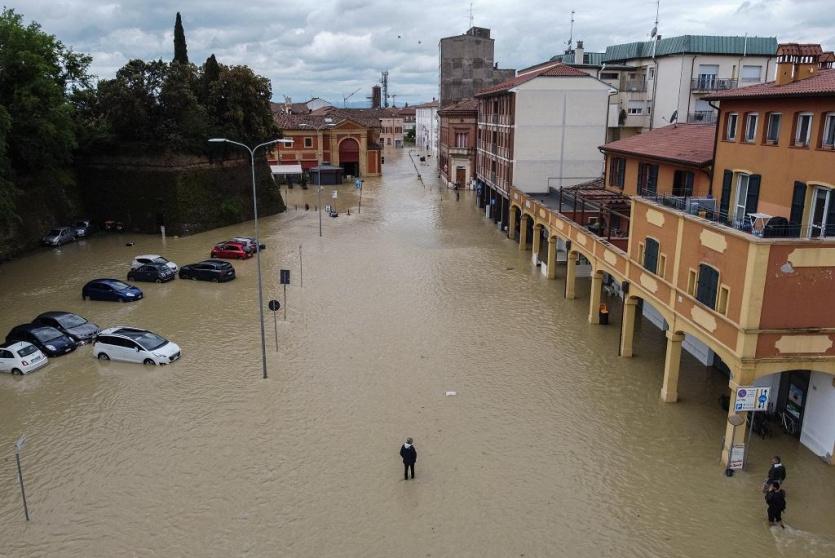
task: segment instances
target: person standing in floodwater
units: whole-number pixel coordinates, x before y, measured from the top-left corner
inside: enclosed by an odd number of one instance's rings
[[[400,455],[403,461],[404,467],[404,480],[408,480],[410,469],[411,471],[411,478],[414,479],[414,464],[416,463],[417,453],[413,443],[413,438],[408,437],[400,450]]]
[[[767,505],[767,514],[770,525],[780,525],[781,528],[785,528],[782,521],[782,513],[786,507],[785,492],[780,486],[779,482],[775,481],[770,484],[769,489],[765,496],[765,500]]]

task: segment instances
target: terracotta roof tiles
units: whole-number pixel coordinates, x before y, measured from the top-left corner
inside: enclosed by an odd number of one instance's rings
[[[455,111],[477,111],[479,103],[477,99],[471,98],[466,98],[444,107],[438,111],[439,114],[443,114]]]
[[[485,88],[476,93],[476,97],[497,93],[504,92],[530,81],[538,77],[590,77],[587,73],[559,62],[553,62],[532,66],[533,70],[529,70],[519,74],[514,78],[490,87]]]
[[[800,97],[819,96],[835,96],[835,69],[829,68],[819,69],[817,75],[782,85],[779,85],[774,81],[718,92],[704,98],[708,100],[737,99],[746,98]]]
[[[600,148],[607,152],[613,152],[665,160],[699,166],[706,166],[712,161],[715,138],[715,126],[700,124],[676,124],[654,129],[647,132],[605,144]]]

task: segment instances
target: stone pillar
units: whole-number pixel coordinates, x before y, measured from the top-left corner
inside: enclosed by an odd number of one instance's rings
[[[663,382],[661,392],[661,400],[668,403],[676,402],[678,397],[678,384],[682,346],[684,338],[683,334],[667,330],[666,333],[667,340]]]
[[[556,275],[556,257],[557,237],[549,237],[548,240],[547,272],[547,279],[555,279]]]
[[[633,357],[633,343],[635,326],[637,303],[637,299],[633,298],[628,298],[624,302],[623,309],[621,339],[621,351],[620,353],[622,357]]]
[[[524,212],[521,216],[520,223],[519,251],[523,251],[526,250],[527,244],[527,222],[529,218]]]
[[[588,322],[592,324],[599,324],[599,307],[601,300],[603,273],[598,271],[593,271],[591,278],[591,285]]]
[[[565,295],[565,299],[574,299],[575,297],[576,270],[577,254],[576,252],[569,252],[567,256],[566,284]]]
[[[509,239],[510,238],[515,240],[514,236],[515,232],[516,220],[516,214],[515,207],[511,205],[509,212],[509,223],[507,235]]]
[[[538,258],[540,246],[541,239],[541,235],[542,225],[534,225],[533,229],[532,250],[532,258],[534,263],[536,263]]]

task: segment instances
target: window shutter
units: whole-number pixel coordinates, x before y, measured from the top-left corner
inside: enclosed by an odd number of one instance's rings
[[[708,265],[700,264],[699,269],[696,299],[709,308],[714,309],[716,303],[718,284],[718,271]]]
[[[644,252],[643,264],[644,268],[653,273],[657,273],[657,267],[659,248],[658,242],[650,238],[646,238]]]
[[[829,194],[829,203],[827,215],[826,220],[826,224],[823,232],[826,237],[835,236],[835,199],[833,199],[833,195],[831,191]]]
[[[794,188],[791,205],[790,219],[789,220],[791,224],[799,226],[802,224],[802,220],[804,209],[806,193],[806,184],[802,182],[796,181],[794,185]]]
[[[684,195],[688,197],[692,196],[693,194],[694,173],[690,172],[685,172],[685,190]]]
[[[644,186],[646,170],[646,165],[642,163],[639,164],[637,185],[637,190],[639,195],[643,195],[645,194],[644,190]]]
[[[755,213],[757,210],[760,187],[761,179],[761,175],[751,175],[749,178],[748,188],[746,202],[746,214]]]
[[[652,195],[656,195],[657,191],[658,165],[653,165],[649,167],[649,171],[650,169],[648,184],[648,189]]]
[[[729,215],[729,208],[731,193],[731,188],[733,177],[733,172],[729,170],[724,170],[722,190],[720,201],[720,217],[727,220]]]

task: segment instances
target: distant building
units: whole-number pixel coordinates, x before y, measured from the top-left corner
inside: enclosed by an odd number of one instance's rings
[[[440,105],[445,106],[460,100],[473,97],[477,91],[515,77],[515,69],[499,69],[494,60],[494,39],[490,38],[490,29],[472,26],[465,34],[443,38],[439,42]]]
[[[415,130],[416,126],[416,110],[415,106],[406,106],[401,108],[397,109],[399,114],[403,120],[403,125],[404,135],[410,131]]]
[[[415,106],[416,112],[416,147],[428,152],[434,157],[438,157],[438,119],[437,114],[439,106],[439,102],[433,98],[433,101]]]
[[[398,114],[398,109],[390,109],[391,113],[381,117],[380,121],[381,125],[380,142],[385,148],[402,148],[404,139],[404,118]]]
[[[437,110],[440,126],[439,156],[438,163],[442,179],[446,185],[457,184],[459,188],[466,189],[471,188],[475,177],[476,143],[478,114],[478,101],[474,99],[466,99]]]
[[[372,86],[371,104],[371,108],[382,108],[382,101],[381,86],[377,85]]]

